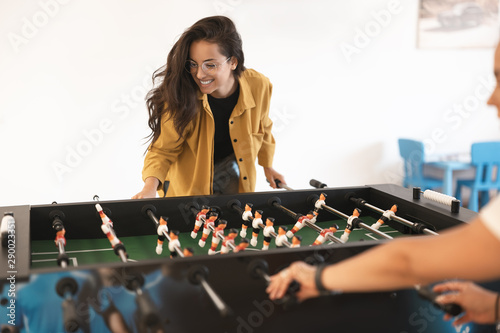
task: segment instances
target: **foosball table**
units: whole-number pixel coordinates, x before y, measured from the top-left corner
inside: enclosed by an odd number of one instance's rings
[[[3,212],[0,283],[2,332],[232,332],[373,332],[494,332],[492,327],[471,324],[457,329],[442,320],[443,312],[412,289],[373,293],[355,293],[326,296],[297,303],[293,292],[301,286],[292,285],[285,298],[271,302],[265,291],[270,277],[298,259],[314,264],[338,262],[398,237],[439,237],[440,231],[469,221],[476,216],[472,211],[420,197],[418,189],[408,189],[395,185],[383,185],[264,192],[214,196],[193,196],[136,200],[100,201],[96,196],[92,201],[80,203],[0,207]]]

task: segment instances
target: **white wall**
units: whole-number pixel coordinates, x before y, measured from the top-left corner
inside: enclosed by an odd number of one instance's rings
[[[443,50],[416,49],[418,1],[402,0],[384,26],[363,46],[349,56],[342,52],[341,45],[359,46],[359,33],[375,21],[374,14],[389,8],[390,0],[312,0],[216,0],[212,1],[134,0],[40,0],[36,1],[2,1],[0,13],[0,191],[0,206],[9,205],[88,201],[97,193],[102,200],[128,199],[140,189],[145,137],[149,134],[144,99],[153,70],[163,65],[169,50],[181,32],[202,17],[223,14],[234,20],[243,38],[247,67],[254,68],[268,76],[274,84],[272,107],[277,145],[275,168],[284,174],[292,188],[309,188],[309,179],[316,178],[332,186],[344,186],[401,182],[402,170],[396,140],[402,136],[426,140],[429,153],[467,152],[472,141],[500,139],[496,111],[485,106],[483,81],[491,90],[493,49]],[[262,175],[256,190],[269,190]],[[461,114],[453,113],[454,104],[470,110]],[[465,105],[479,99],[481,105]],[[433,138],[433,132],[441,132],[439,139]]]

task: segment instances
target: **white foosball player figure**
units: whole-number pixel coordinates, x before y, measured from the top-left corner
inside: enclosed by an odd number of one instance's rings
[[[382,215],[378,221],[370,226],[373,228],[378,230],[383,224],[387,222],[393,217],[394,217],[397,211],[398,206],[397,205],[393,205],[390,210],[386,210]]]
[[[253,227],[252,238],[250,242],[250,243],[253,247],[257,246],[257,238],[260,232],[260,225],[263,224],[262,217],[263,212],[262,210],[258,210],[255,212],[255,216],[252,222],[252,229]]]
[[[276,245],[276,247],[281,248],[285,246],[284,243],[284,241],[288,241],[288,239],[286,235],[287,229],[288,228],[284,226],[280,226],[278,230],[278,234],[275,241]]]
[[[242,218],[244,222],[242,225],[242,228],[240,232],[240,236],[243,238],[246,237],[247,233],[248,224],[251,218],[253,217],[252,210],[253,205],[251,203],[247,203],[245,206],[245,209],[243,213],[242,214]]]
[[[353,214],[349,217],[347,221],[347,225],[344,231],[344,232],[340,238],[341,241],[345,243],[348,239],[350,234],[354,228],[354,220],[358,218],[360,214],[360,210],[356,208],[355,210],[354,208]]]
[[[268,250],[272,238],[271,233],[273,233],[275,232],[274,225],[274,218],[270,217],[269,216],[266,220],[266,225],[264,229],[263,228],[263,233],[264,237],[263,246],[262,250]]]
[[[178,230],[171,230],[169,234],[170,240],[168,246],[170,253],[170,258],[173,258],[177,256],[178,255],[176,251],[175,247],[179,247],[180,248],[181,246],[180,242],[178,238],[179,232]]]
[[[160,219],[159,224],[157,228],[157,232],[158,236],[157,240],[156,253],[161,256],[163,249],[163,244],[166,237],[165,237],[164,233],[168,233],[168,226],[167,228],[168,217],[161,216]]]

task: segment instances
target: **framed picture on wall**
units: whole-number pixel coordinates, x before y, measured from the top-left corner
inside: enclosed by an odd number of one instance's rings
[[[422,48],[488,48],[497,46],[499,35],[499,0],[419,0],[419,9],[417,47]]]

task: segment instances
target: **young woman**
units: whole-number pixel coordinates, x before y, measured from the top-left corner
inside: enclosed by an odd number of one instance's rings
[[[242,42],[233,22],[227,17],[215,16],[201,19],[183,33],[170,52],[163,70],[155,72],[153,79],[162,81],[159,86],[151,90],[147,97],[151,135],[151,144],[146,155],[142,174],[145,185],[133,198],[146,198],[155,197],[157,192],[169,196],[224,194],[254,191],[256,182],[255,160],[264,168],[264,174],[272,187],[276,187],[274,180],[278,179],[285,184],[284,177],[272,168],[275,141],[271,132],[272,122],[269,117],[269,110],[272,86],[268,78],[254,70],[245,68]]]

